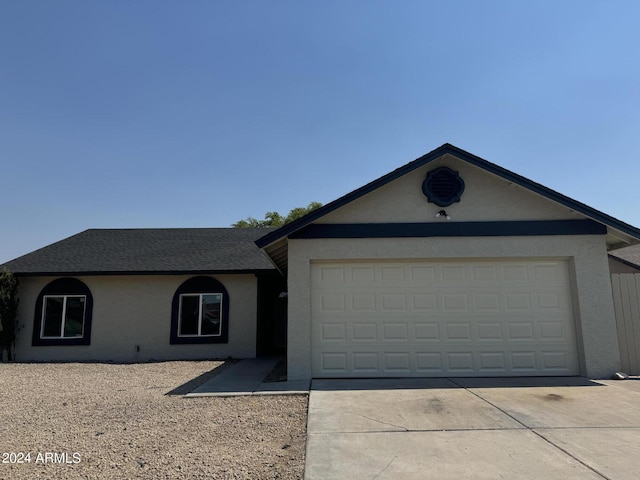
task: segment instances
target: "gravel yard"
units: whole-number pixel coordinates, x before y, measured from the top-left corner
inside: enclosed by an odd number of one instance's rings
[[[203,379],[202,375],[217,367],[225,368],[222,362],[203,361],[135,364],[0,364],[0,470],[1,479],[258,479],[299,479],[303,477],[307,410],[307,396],[265,396],[185,398],[179,395]],[[186,387],[178,388],[196,377],[201,377]]]

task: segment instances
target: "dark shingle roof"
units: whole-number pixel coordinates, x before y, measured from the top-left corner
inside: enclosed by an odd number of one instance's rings
[[[90,229],[10,261],[2,266],[19,275],[102,274],[206,273],[274,271],[274,267],[265,254],[256,247],[254,241],[266,233],[270,229],[240,228],[179,228],[175,229]]]
[[[609,252],[609,256],[614,257],[621,260],[625,263],[635,267],[640,268],[640,244],[632,246],[615,250]]]

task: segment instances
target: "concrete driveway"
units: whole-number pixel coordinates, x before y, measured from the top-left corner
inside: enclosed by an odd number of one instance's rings
[[[305,480],[327,479],[542,479],[638,479],[640,475],[640,380],[596,381],[574,377],[570,378],[347,380],[314,380],[310,394]]]

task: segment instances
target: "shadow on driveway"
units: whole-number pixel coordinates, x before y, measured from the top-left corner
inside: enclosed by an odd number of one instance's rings
[[[368,379],[314,380],[310,392],[305,480],[326,479],[452,479],[576,479],[637,479],[640,466],[640,382],[604,380],[596,381],[580,377],[524,377],[516,378]]]
[[[316,379],[312,381],[311,389],[316,391],[365,390],[392,390],[470,388],[499,388],[522,387],[565,387],[576,386],[583,387],[587,386],[602,387],[602,384],[584,377],[512,377],[508,378],[496,377],[494,378],[387,378],[365,379],[361,378],[355,379]]]

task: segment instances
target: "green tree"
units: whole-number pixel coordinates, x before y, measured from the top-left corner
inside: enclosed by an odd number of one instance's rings
[[[0,275],[0,325],[1,329],[0,334],[0,359],[5,349],[7,352],[7,358],[9,361],[13,360],[12,350],[15,340],[17,316],[17,312],[19,301],[17,294],[18,290],[18,281],[12,273],[5,269]]]
[[[264,219],[260,220],[253,217],[249,217],[232,224],[233,227],[240,228],[251,228],[280,227],[289,223],[321,207],[323,205],[318,202],[312,202],[306,207],[298,207],[293,209],[285,216],[283,216],[277,212],[267,212]]]

